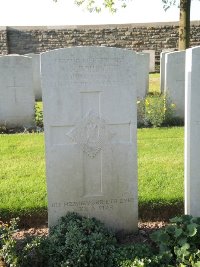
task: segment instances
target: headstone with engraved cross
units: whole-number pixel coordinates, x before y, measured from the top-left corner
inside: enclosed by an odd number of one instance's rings
[[[9,55],[0,57],[0,125],[6,125],[7,128],[14,127],[28,127],[33,126],[34,122],[34,104],[35,102],[33,90],[32,73],[32,63],[31,58],[23,56],[15,55]]]
[[[44,113],[46,152],[47,185],[48,193],[48,214],[50,226],[56,224],[59,218],[69,211],[74,211],[83,215],[95,217],[101,220],[109,227],[119,230],[131,231],[137,228],[138,199],[137,194],[137,155],[136,138],[137,118],[136,114],[137,66],[137,54],[131,51],[116,48],[94,47],[73,47],[75,48],[59,49],[41,54],[41,67]]]

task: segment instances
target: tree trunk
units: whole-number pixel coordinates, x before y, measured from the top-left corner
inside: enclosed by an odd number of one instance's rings
[[[6,264],[0,256],[0,267],[6,267],[7,265]]]
[[[190,34],[190,14],[191,0],[180,0],[180,10],[179,27],[179,50],[184,50],[187,48],[189,48]]]

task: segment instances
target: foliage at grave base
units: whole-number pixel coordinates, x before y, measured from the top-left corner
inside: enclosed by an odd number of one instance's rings
[[[164,126],[172,126],[183,125],[183,121],[181,118],[175,117],[174,118],[174,113],[176,108],[175,104],[171,102],[169,97],[165,94],[154,93],[146,96],[146,98],[137,101],[138,124],[139,127],[143,126],[147,126],[147,127],[151,126],[155,127]]]
[[[50,253],[55,256],[49,262],[50,266],[58,267],[57,263],[60,262],[62,267],[66,267],[99,266],[114,266],[115,259],[114,255],[116,240],[113,233],[107,230],[102,223],[94,218],[90,218],[82,217],[74,213],[70,213],[65,217],[61,217],[59,224],[51,229],[51,233],[49,239],[49,243]]]
[[[16,266],[18,258],[17,256],[16,249],[16,241],[13,237],[13,235],[17,230],[17,228],[18,218],[10,220],[10,224],[5,224],[0,222],[0,259],[3,258],[6,263],[10,266],[12,267]]]
[[[170,220],[171,224],[151,234],[151,238],[155,242],[155,246],[151,246],[143,243],[124,245],[118,244],[114,234],[105,228],[103,224],[94,218],[90,219],[85,217],[82,217],[74,213],[69,213],[59,221],[58,225],[52,228],[48,237],[37,237],[25,238],[18,246],[12,234],[17,230],[17,222],[14,218],[9,225],[5,224],[0,224],[0,258],[3,257],[9,267],[26,267],[30,266],[39,267],[106,267],[172,267],[200,267],[200,218],[185,215],[180,217],[176,217]]]
[[[171,266],[189,267],[188,266],[196,267],[200,267],[200,218],[194,217],[187,215],[182,215],[184,216],[174,218],[170,220],[171,224],[164,228],[153,233],[151,237],[156,244],[159,250],[159,255],[161,256],[167,253],[171,258],[169,263],[176,264]]]
[[[148,257],[152,256],[151,248],[144,244],[121,246],[117,245],[117,240],[113,232],[105,228],[101,222],[93,218],[82,217],[74,213],[68,213],[66,216],[61,218],[57,226],[51,228],[49,237],[31,237],[25,239],[17,245],[16,241],[13,237],[13,233],[17,230],[16,220],[11,220],[10,225],[4,224],[0,225],[0,236],[2,241],[0,244],[0,257],[3,257],[9,267],[28,267],[32,266],[37,267],[81,267],[85,266],[92,267],[124,267],[137,257]]]
[[[9,265],[12,262],[8,259],[7,254],[13,254],[8,257],[14,259],[11,266],[14,267],[26,267],[30,266],[39,267],[72,267],[93,266],[99,267],[103,266],[112,267],[116,266],[115,250],[117,242],[113,233],[105,228],[103,224],[94,218],[90,218],[82,217],[74,213],[68,213],[66,216],[61,218],[57,226],[50,229],[50,235],[47,237],[41,237],[26,239],[21,246],[17,248],[15,241],[13,247],[13,238],[9,235],[9,239],[4,239],[1,245],[1,255]],[[10,242],[10,247],[6,246],[7,242]]]

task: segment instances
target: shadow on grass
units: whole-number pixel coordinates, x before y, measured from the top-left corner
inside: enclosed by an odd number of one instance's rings
[[[27,210],[13,211],[15,212],[5,209],[1,209],[0,214],[0,221],[7,222],[8,222],[13,218],[19,217],[20,221],[18,223],[19,228],[28,228],[46,226],[48,225],[48,213],[46,208],[40,208],[42,209]]]
[[[169,219],[178,216],[182,215],[184,212],[184,205],[182,201],[176,201],[172,203],[157,202],[145,203],[139,204],[139,219],[143,221],[169,221]],[[47,209],[43,208],[43,209],[38,210],[18,211],[12,212],[12,211],[5,209],[1,209],[0,216],[0,221],[7,222],[9,222],[11,218],[15,218],[19,216],[20,220],[18,224],[19,228],[26,228],[46,226],[48,225],[48,214]]]
[[[169,221],[169,219],[175,217],[175,216],[179,216],[184,214],[184,205],[183,201],[182,201],[178,200],[180,201],[169,202],[171,203],[159,202],[154,202],[148,203],[150,202],[144,203],[139,203],[139,219],[141,219],[143,221],[157,221],[155,220],[162,221]]]

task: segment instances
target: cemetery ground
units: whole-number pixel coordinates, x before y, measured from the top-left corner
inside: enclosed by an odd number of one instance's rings
[[[160,266],[163,258],[154,254],[155,249],[150,236],[153,232],[166,226],[168,219],[183,214],[183,127],[175,127],[169,128],[150,128],[138,129],[138,171],[139,193],[139,215],[140,219],[138,225],[139,229],[138,233],[126,235],[122,233],[117,236],[118,248],[113,253],[111,258],[120,259],[120,265],[101,265],[104,266],[118,266],[122,267],[143,266]],[[44,154],[44,133],[22,133],[20,134],[0,135],[1,151],[2,156],[0,162],[1,175],[0,180],[0,206],[1,216],[0,220],[7,221],[12,217],[20,217],[19,225],[21,230],[14,234],[15,242],[10,238],[8,243],[8,259],[14,257],[15,249],[9,250],[10,245],[15,244],[11,242],[21,243],[33,237],[33,243],[30,243],[29,248],[34,250],[34,238],[42,237],[36,241],[39,242],[48,236],[47,219],[47,203]],[[108,251],[114,246],[106,243],[107,241],[97,241],[104,243],[99,247],[93,247],[98,251]],[[85,237],[80,237],[75,224],[75,233],[73,233],[71,242],[75,242],[73,247],[76,248],[75,244]],[[92,234],[91,239],[87,239],[85,246],[91,247],[90,242],[94,245]],[[76,261],[79,254],[78,248],[74,250]],[[16,266],[31,266],[28,258],[27,259],[28,263]],[[38,256],[32,260],[39,258],[41,261],[40,250],[37,250]],[[85,265],[88,266],[101,266],[100,263],[96,265]],[[144,259],[145,265],[139,265]],[[100,250],[107,245],[107,250]],[[33,265],[32,266],[43,266],[47,267],[47,265]],[[84,265],[68,265],[70,266],[82,266]],[[54,244],[52,248],[58,246]],[[91,261],[96,259],[91,257]],[[163,260],[166,261],[166,255]],[[73,222],[76,223],[77,219]]]
[[[169,128],[150,128],[138,129],[138,163],[139,197],[139,215],[142,220],[151,220],[155,219],[166,220],[171,217],[183,213],[183,127],[177,127]],[[1,171],[0,184],[0,201],[1,218],[5,220],[11,217],[22,216],[21,224],[28,224],[32,225],[37,223],[46,222],[47,207],[47,201],[45,175],[44,144],[44,133],[30,133],[28,134],[0,135],[1,149],[1,154],[0,167]]]
[[[157,219],[162,220],[166,220],[175,215],[183,214],[183,127],[164,128],[144,128],[138,129],[138,175],[139,197],[139,218],[146,221]],[[11,135],[1,134],[0,139],[1,146],[0,147],[1,152],[0,167],[1,171],[0,180],[0,212],[0,219],[7,219],[18,216],[22,217],[21,226],[38,225],[47,221],[47,198],[45,174],[44,145],[44,133],[33,133],[25,134],[24,133]],[[149,76],[150,80],[149,87],[149,92],[158,92],[160,85],[160,78],[159,74],[155,73]],[[37,110],[36,115],[39,126],[42,123],[42,102],[37,102]]]
[[[44,221],[47,216],[47,199],[45,175],[44,144],[44,133],[32,133],[27,134],[18,134],[10,135],[0,134],[1,154],[0,166],[1,170],[0,177],[0,212],[0,219],[8,219],[15,216],[23,217],[22,225],[28,225],[33,223],[37,225]],[[159,129],[138,129],[138,148],[139,156],[138,160],[139,168],[139,200],[140,210],[144,210],[140,217],[146,218],[148,212],[151,220],[153,213],[155,218],[164,213],[162,209],[164,202],[167,207],[171,203],[176,203],[175,206],[183,208],[183,181],[183,128]],[[174,140],[174,148],[180,161],[178,164],[177,173],[170,166],[170,154],[168,158],[164,151],[169,152],[168,145],[172,145],[171,138]],[[156,73],[149,74],[149,92],[159,92],[160,84],[160,75]],[[42,109],[42,102],[36,102],[36,110],[37,108],[36,116],[37,124],[41,127],[43,122]],[[170,191],[176,187],[168,188],[171,180],[177,181],[178,189],[175,193]],[[153,209],[157,209],[158,213],[154,213],[146,206],[150,204]],[[175,135],[182,145],[177,146]],[[163,174],[163,162],[167,168]],[[165,189],[166,194],[163,196],[163,188],[167,185]],[[149,181],[151,181],[153,188],[148,186]],[[168,142],[162,144],[162,138]],[[34,221],[32,218],[34,214],[36,215]],[[173,197],[170,200],[170,192]],[[174,154],[172,146],[172,154]]]
[[[153,231],[166,225],[170,218],[183,214],[183,202],[184,182],[183,163],[184,127],[160,127],[158,128],[141,128],[137,130],[138,154],[138,183],[139,205],[139,232],[136,234],[125,235],[122,233],[117,237],[119,244],[141,243],[138,245],[121,251],[122,255],[117,255],[122,262],[119,266],[123,267],[131,266],[159,266],[163,259],[156,256],[152,256],[154,252],[145,245],[152,245],[149,235]],[[20,240],[27,236],[39,236],[48,234],[47,221],[47,201],[44,147],[44,133],[40,132],[30,133],[0,134],[0,150],[1,154],[0,165],[0,227],[1,221],[5,222],[14,217],[20,217],[19,225],[21,229],[27,228],[16,233],[14,237]],[[159,92],[159,74],[150,74],[150,92]],[[37,118],[38,122],[42,122],[42,104],[40,101],[37,105]],[[131,262],[125,261],[131,257]],[[30,266],[29,261],[28,264],[22,266]],[[143,265],[143,256],[145,264]],[[148,264],[152,261],[152,265]]]

